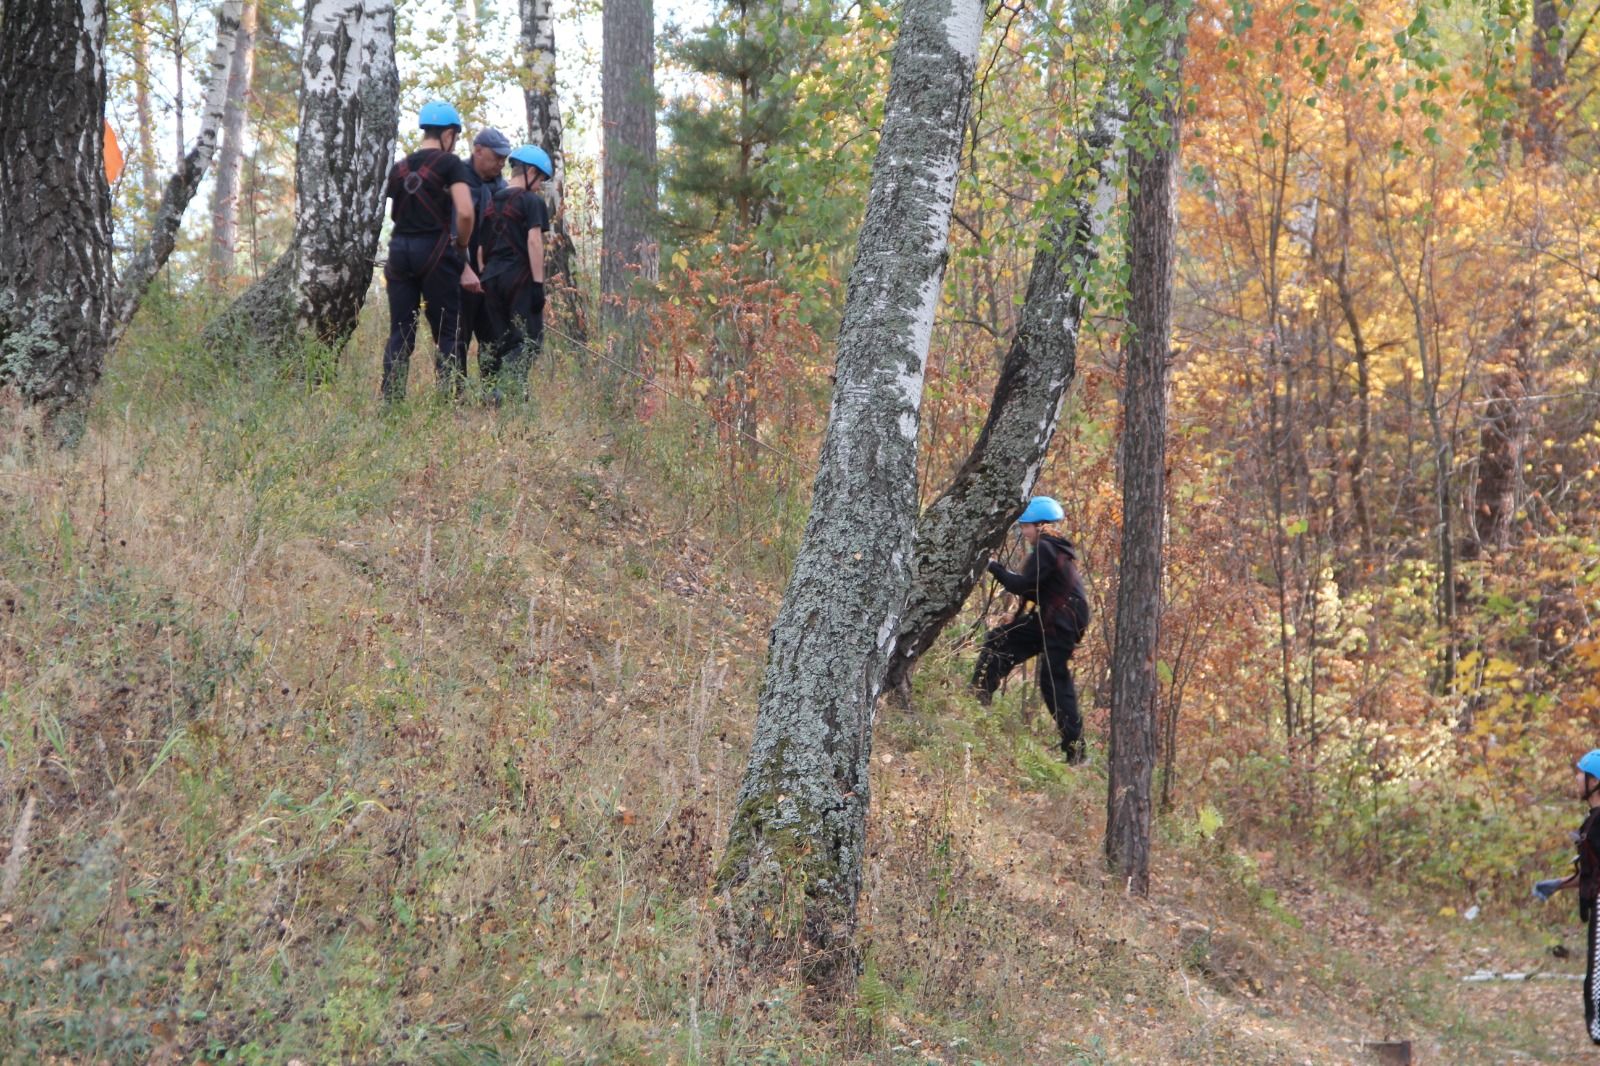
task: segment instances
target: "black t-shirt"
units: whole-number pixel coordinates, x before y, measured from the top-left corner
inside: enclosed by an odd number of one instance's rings
[[[391,168],[385,193],[392,199],[391,214],[394,235],[435,235],[454,229],[454,208],[450,188],[457,184],[470,184],[471,169],[459,157],[441,150],[429,148],[412,153]]]
[[[486,181],[480,177],[474,167],[467,163],[466,168],[469,188],[473,202],[476,222],[472,233],[469,249],[472,265],[477,268],[477,252],[485,247],[486,233],[487,227],[484,223],[488,208],[495,193],[506,188],[507,184],[504,178],[496,178],[491,181]]]
[[[487,258],[485,278],[498,276],[507,272],[532,274],[528,257],[528,235],[534,230],[548,231],[550,227],[548,207],[541,194],[516,187],[508,187],[495,193],[486,218],[487,224],[484,242]]]
[[[1578,894],[1578,906],[1581,919],[1587,920],[1600,896],[1600,808],[1592,808],[1574,837],[1578,846],[1577,864],[1579,877]]]

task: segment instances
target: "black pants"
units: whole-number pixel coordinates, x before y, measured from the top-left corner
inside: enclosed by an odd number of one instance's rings
[[[1586,972],[1583,987],[1586,1028],[1591,1041],[1600,1045],[1600,1002],[1596,1000],[1600,993],[1596,979],[1596,972],[1600,965],[1600,938],[1597,934],[1597,926],[1600,922],[1600,908],[1591,903],[1588,907],[1586,938]]]
[[[469,349],[474,338],[478,341],[480,372],[488,356],[493,339],[489,329],[488,317],[484,310],[486,293],[470,293],[463,289],[460,293],[460,321],[454,365],[454,370],[461,382],[467,379]]]
[[[440,252],[440,237],[433,235],[402,235],[391,238],[385,272],[392,328],[385,348],[382,391],[386,401],[404,398],[410,357],[414,347],[420,306],[436,343],[435,365],[441,387],[452,393],[460,386],[453,369],[460,321],[460,277],[464,265],[453,245]]]
[[[518,399],[526,399],[528,370],[542,349],[543,327],[543,308],[536,305],[540,286],[525,277],[520,279],[509,272],[485,279],[483,309],[490,341],[480,348],[479,362],[481,375],[497,401],[503,390]]]
[[[973,686],[991,695],[1015,665],[1035,656],[1039,657],[1037,676],[1040,692],[1058,727],[1063,749],[1071,753],[1081,739],[1082,727],[1074,681],[1068,664],[1077,642],[1074,636],[1042,621],[1037,612],[1028,612],[1013,621],[990,630],[987,634],[974,671]]]

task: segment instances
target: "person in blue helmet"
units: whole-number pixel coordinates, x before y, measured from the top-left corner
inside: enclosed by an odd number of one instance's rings
[[[424,135],[420,147],[390,168],[386,188],[394,224],[385,269],[391,328],[384,354],[382,392],[386,402],[403,399],[419,314],[423,310],[437,347],[435,364],[441,387],[453,395],[461,383],[454,367],[460,321],[460,291],[482,291],[479,279],[467,256],[475,221],[468,166],[453,153],[462,128],[461,116],[451,104],[436,100],[422,106],[417,122]]]
[[[1058,728],[1063,752],[1068,763],[1082,763],[1086,755],[1074,681],[1068,663],[1090,622],[1090,611],[1084,586],[1076,566],[1077,552],[1070,542],[1047,528],[1065,517],[1060,504],[1049,496],[1033,497],[1015,523],[1023,540],[1032,549],[1020,572],[1009,570],[995,559],[988,562],[988,571],[1005,589],[1025,601],[1025,605],[1012,620],[987,632],[971,681],[981,702],[988,704],[1003,679],[1019,663],[1038,655],[1038,686]]]
[[[1600,920],[1595,901],[1600,897],[1600,749],[1593,749],[1575,763],[1577,796],[1589,808],[1581,827],[1572,835],[1577,849],[1573,873],[1564,878],[1541,881],[1534,885],[1534,896],[1546,902],[1558,891],[1576,888],[1579,919],[1586,923],[1585,951],[1586,969],[1583,991],[1586,1029],[1592,1043],[1600,1044],[1600,988],[1596,978],[1600,963]]]
[[[549,155],[539,146],[524,145],[509,153],[512,175],[505,189],[495,192],[486,214],[484,285],[484,309],[490,341],[487,347],[480,347],[479,368],[494,402],[499,403],[508,391],[516,399],[526,399],[528,368],[542,347],[545,267],[545,234],[550,228],[549,208],[539,189],[554,171]]]

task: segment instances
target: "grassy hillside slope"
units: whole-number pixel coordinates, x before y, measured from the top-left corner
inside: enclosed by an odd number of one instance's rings
[[[1544,953],[1552,929],[1577,944],[1576,922],[1511,904],[1473,924],[1337,884],[1291,842],[1243,842],[1183,809],[1161,825],[1153,900],[1131,901],[1100,872],[1104,778],[1097,761],[1071,772],[1053,756],[1047,720],[1025,721],[1026,684],[983,709],[963,693],[964,654],[938,652],[923,670],[916,710],[880,714],[871,859],[863,917],[868,959],[857,1002],[833,1027],[805,1021],[794,985],[749,987],[738,960],[718,952],[709,882],[742,766],[766,639],[804,509],[781,478],[726,484],[702,424],[670,403],[649,423],[609,422],[579,361],[562,355],[537,371],[536,404],[500,412],[421,401],[380,413],[371,323],[333,383],[309,390],[296,375],[237,369],[187,336],[185,308],[155,305],[111,368],[90,435],[77,453],[27,460],[28,415],[10,404],[0,418],[0,756],[0,1062],[779,1062],[1304,1063],[1373,1061],[1362,1040],[1409,1037],[1423,1062],[1575,1061],[1583,1051],[1577,989],[1570,981],[1462,986],[1458,977],[1480,967],[1578,969]]]

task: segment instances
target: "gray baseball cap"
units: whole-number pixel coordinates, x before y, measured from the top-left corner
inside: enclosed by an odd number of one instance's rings
[[[474,137],[473,145],[488,148],[496,154],[503,157],[508,156],[511,151],[512,147],[506,136],[496,129],[492,128],[485,128]]]

